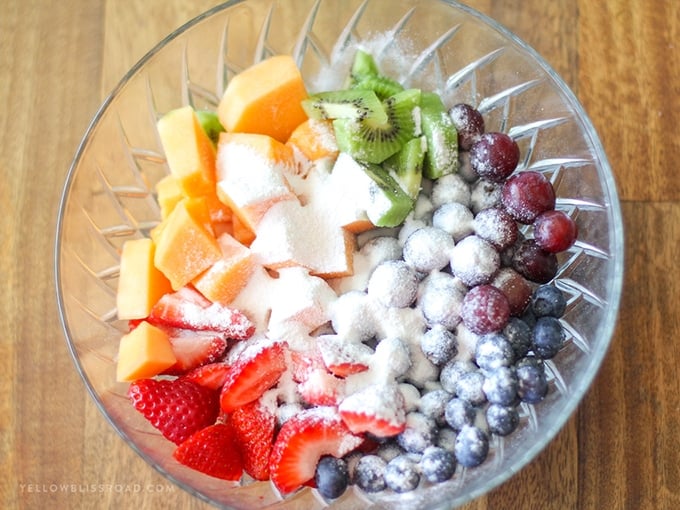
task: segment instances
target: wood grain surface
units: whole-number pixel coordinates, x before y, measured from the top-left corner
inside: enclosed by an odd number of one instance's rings
[[[466,510],[503,509],[680,509],[680,345],[678,248],[680,237],[680,137],[677,130],[680,123],[680,2],[669,0],[470,0],[467,4],[497,19],[534,47],[565,78],[587,110],[605,146],[618,183],[626,232],[625,287],[617,330],[604,365],[578,411],[544,452],[504,485],[466,506]],[[53,280],[53,247],[60,188],[78,143],[101,100],[131,66],[162,37],[191,18],[218,3],[213,0],[5,0],[0,3],[0,201],[4,212],[0,217],[0,277],[6,282],[0,303],[0,507],[25,509],[172,508],[200,509],[208,506],[168,483],[129,448],[101,416],[76,372],[59,326]]]

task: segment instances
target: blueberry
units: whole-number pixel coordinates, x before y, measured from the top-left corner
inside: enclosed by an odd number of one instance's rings
[[[378,492],[384,490],[386,486],[384,476],[387,463],[384,459],[376,455],[366,455],[360,459],[355,468],[354,477],[354,483],[363,490],[370,493]]]
[[[488,401],[492,404],[497,404],[506,406],[515,403],[517,399],[518,384],[518,380],[515,367],[501,367],[488,374],[483,384],[482,388]]]
[[[427,417],[433,419],[438,425],[445,424],[445,409],[452,396],[450,393],[442,389],[436,389],[423,394],[418,405],[418,410]]]
[[[532,296],[531,301],[531,307],[533,312],[536,317],[540,317],[549,316],[558,318],[562,316],[566,309],[566,299],[562,291],[553,285],[548,284],[537,287]]]
[[[475,370],[476,368],[472,362],[463,360],[451,360],[445,364],[440,373],[440,383],[443,389],[450,393],[454,394],[456,391],[456,385],[461,375]]]
[[[467,401],[460,398],[452,398],[447,404],[445,411],[445,419],[448,425],[454,430],[461,430],[466,425],[472,425],[475,419],[476,413],[475,407]]]
[[[518,396],[524,402],[532,404],[540,402],[546,395],[548,391],[548,383],[542,361],[532,356],[528,356],[517,363],[516,370],[518,381]]]
[[[400,455],[406,452],[393,440],[389,440],[379,446],[375,452],[375,454],[383,459],[387,462]]]
[[[419,281],[415,271],[403,261],[393,260],[389,260],[381,263],[374,269],[368,282],[367,290],[369,297],[376,299],[386,307],[391,307],[402,308],[410,306],[416,298]]]
[[[417,465],[408,455],[402,455],[395,458],[388,463],[385,469],[384,479],[387,487],[399,493],[408,492],[416,489],[420,481],[420,476]]]
[[[443,365],[457,354],[457,340],[454,334],[441,325],[436,325],[427,331],[420,339],[420,346],[422,351],[432,364],[439,366]]]
[[[485,378],[483,374],[479,371],[464,373],[458,380],[456,386],[456,393],[459,398],[467,401],[474,406],[482,404],[487,400],[483,390],[483,385]]]
[[[496,404],[491,404],[486,411],[486,418],[490,433],[491,432],[500,436],[506,436],[513,432],[517,427],[519,423],[519,414],[517,408],[513,406],[507,406]]]
[[[502,366],[509,366],[514,363],[515,355],[514,350],[512,346],[505,336],[499,333],[491,333],[480,336],[475,349],[475,361],[480,368],[486,371],[492,371]]]
[[[322,496],[329,499],[336,499],[344,493],[349,483],[349,479],[347,463],[343,459],[330,456],[323,456],[319,461],[316,468],[315,479],[317,489]]]
[[[419,412],[412,412],[407,414],[406,419],[406,427],[397,437],[397,444],[407,452],[414,453],[421,453],[428,447],[433,445],[436,437],[436,425],[434,420]]]
[[[457,462],[466,467],[475,467],[484,462],[488,454],[489,448],[489,440],[487,434],[478,427],[470,425],[466,425],[459,431],[456,441],[454,452]]]
[[[403,261],[418,272],[427,273],[442,269],[449,263],[451,250],[454,248],[454,240],[451,235],[445,231],[435,227],[422,227],[411,233],[406,240],[403,246]]]
[[[429,326],[440,325],[447,329],[453,329],[461,322],[460,310],[467,289],[460,280],[448,273],[435,271],[429,274],[421,283],[418,290],[417,305],[422,312]]]
[[[423,475],[429,482],[436,483],[440,483],[450,479],[454,474],[457,464],[455,456],[452,452],[440,447],[429,447],[423,453],[420,463],[420,468]]]
[[[548,359],[552,358],[557,354],[564,344],[565,336],[563,327],[557,318],[546,316],[537,319],[532,331],[532,347],[535,354],[544,359]]]
[[[521,319],[517,317],[511,317],[502,332],[505,337],[511,345],[515,354],[515,359],[519,359],[527,355],[527,354],[531,348],[531,326]]]

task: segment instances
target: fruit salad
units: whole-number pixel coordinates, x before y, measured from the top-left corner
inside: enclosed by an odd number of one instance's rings
[[[358,48],[343,84],[334,90],[308,91],[292,57],[272,56],[232,78],[214,112],[184,106],[163,115],[157,126],[170,173],[155,186],[162,219],[148,238],[127,241],[122,248],[117,296],[118,318],[130,326],[119,342],[117,380],[128,385],[130,404],[175,446],[174,459],[192,469],[235,484],[269,480],[283,497],[309,485],[328,501],[340,497],[351,484],[364,493],[405,492],[446,481],[487,461],[492,436],[507,436],[519,427],[523,406],[538,404],[551,389],[543,362],[557,355],[567,339],[560,319],[568,306],[565,295],[552,282],[558,271],[557,254],[572,247],[578,235],[575,220],[555,208],[555,190],[543,173],[518,169],[522,155],[518,143],[505,133],[486,131],[483,115],[471,104],[446,105],[437,92],[406,87],[381,71],[372,54]]]

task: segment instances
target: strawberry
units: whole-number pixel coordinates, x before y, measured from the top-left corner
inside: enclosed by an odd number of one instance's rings
[[[339,413],[349,430],[355,433],[369,433],[376,437],[390,437],[401,433],[406,427],[405,399],[395,384],[375,384],[350,395],[341,402],[338,408]]]
[[[193,469],[214,477],[231,481],[237,481],[241,478],[243,470],[243,464],[232,429],[229,425],[222,423],[217,423],[201,429],[190,436],[177,447],[173,453],[174,458],[180,463]]]
[[[300,383],[305,381],[314,370],[319,369],[325,369],[325,364],[318,349],[312,348],[307,351],[297,351],[291,350],[290,353],[292,365],[292,377],[295,382]]]
[[[325,365],[331,373],[339,377],[344,377],[368,370],[370,362],[374,352],[371,348],[360,342],[351,342],[344,338],[334,335],[322,335],[317,338],[317,344]]]
[[[229,363],[223,362],[215,362],[199,366],[189,371],[181,377],[185,380],[189,380],[207,388],[215,390],[219,390],[223,385],[230,367]]]
[[[222,334],[202,331],[195,331],[171,328],[165,330],[168,334],[171,345],[177,361],[174,365],[166,370],[163,374],[170,375],[180,375],[203,365],[214,362],[220,359],[224,356],[227,346],[227,341]]]
[[[343,422],[335,409],[331,407],[316,407],[302,411],[285,422],[278,433],[270,458],[270,478],[279,491],[283,494],[291,493],[305,484],[314,477],[317,463],[322,456],[327,455],[342,457],[362,444],[364,440],[361,436],[353,435]]]
[[[132,382],[127,393],[134,407],[155,427],[169,440],[178,445],[195,432],[215,422],[219,411],[218,393],[193,382],[180,379],[169,380],[142,379]]]
[[[220,398],[222,412],[229,413],[242,406],[257,399],[267,390],[274,386],[286,369],[285,355],[287,348],[287,343],[275,342],[266,339],[256,341],[241,352],[228,371],[222,390]]]
[[[257,480],[269,480],[269,458],[274,440],[276,421],[276,415],[258,401],[254,401],[235,410],[229,417],[229,423],[233,428],[237,444],[239,448],[243,462],[245,472]]]
[[[305,381],[298,384],[297,388],[303,400],[307,403],[312,405],[329,406],[337,405],[343,396],[345,387],[344,380],[336,377],[325,370],[316,368],[309,373]]]
[[[175,292],[166,294],[153,306],[147,319],[152,325],[201,331],[210,331],[222,333],[226,338],[241,340],[249,338],[254,332],[255,326],[242,312],[208,300],[193,288],[186,286]]]

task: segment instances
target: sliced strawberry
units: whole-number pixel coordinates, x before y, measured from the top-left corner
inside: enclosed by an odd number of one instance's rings
[[[400,433],[406,428],[406,417],[404,397],[395,384],[374,384],[347,397],[341,402],[338,408],[339,413],[349,430],[356,434],[367,432],[377,437],[390,437]]]
[[[313,348],[307,351],[290,351],[292,366],[292,377],[295,382],[299,383],[303,382],[308,378],[310,373],[317,369],[325,369],[325,365],[320,352],[316,349]]]
[[[242,312],[222,305],[218,303],[212,303],[191,287],[184,287],[178,291],[164,295],[152,308],[147,321],[153,325],[201,331],[210,331],[223,333],[225,337],[238,340],[248,339],[254,332],[254,325]]]
[[[168,380],[142,379],[132,382],[127,392],[134,407],[155,427],[168,439],[176,444],[180,444],[191,435],[201,429],[214,423],[219,412],[219,405],[218,392],[203,387],[195,383],[181,379]]]
[[[267,339],[259,339],[242,351],[229,370],[221,393],[220,404],[223,411],[229,413],[242,406],[257,399],[267,390],[274,386],[286,369],[285,354],[287,350],[287,344],[280,342],[273,342]]]
[[[191,370],[182,376],[182,379],[189,380],[207,388],[215,390],[221,389],[226,379],[227,374],[230,368],[229,364],[225,362],[216,362],[199,366]]]
[[[336,377],[332,374],[328,373],[325,368],[318,368],[309,372],[306,380],[298,384],[298,391],[305,402],[312,405],[327,406],[332,406],[337,405],[344,395],[345,384],[344,380]]]
[[[374,352],[371,348],[360,342],[351,342],[344,338],[334,335],[322,335],[317,338],[318,348],[324,363],[330,372],[339,377],[346,377],[367,370]]]
[[[276,423],[276,415],[258,401],[254,401],[235,410],[229,417],[229,421],[234,430],[235,438],[241,454],[245,472],[257,480],[269,480],[269,457],[273,446]]]
[[[241,478],[243,470],[243,464],[232,429],[228,424],[218,423],[206,427],[196,432],[180,444],[172,454],[178,462],[193,469],[214,477],[231,481],[237,481]]]
[[[180,329],[165,329],[168,335],[174,353],[177,361],[174,365],[166,370],[163,374],[170,375],[180,375],[206,364],[213,363],[219,360],[224,356],[228,343],[222,334],[211,332],[186,330]]]
[[[331,407],[316,407],[302,411],[285,422],[278,434],[270,458],[270,478],[282,495],[295,491],[314,477],[317,464],[320,458],[325,455],[341,457],[363,444],[363,437],[352,434],[346,427],[335,409]]]

